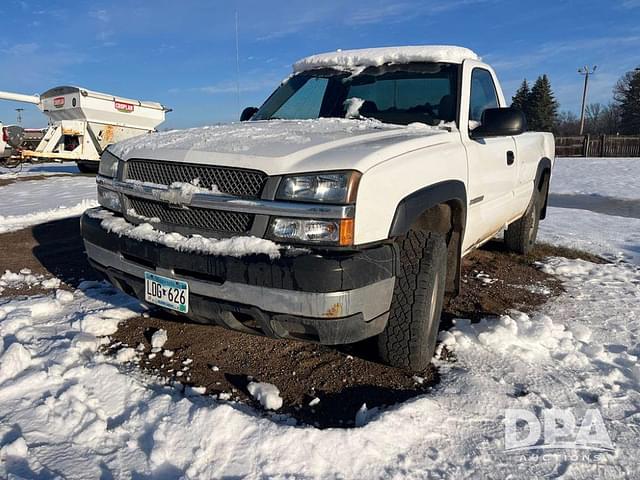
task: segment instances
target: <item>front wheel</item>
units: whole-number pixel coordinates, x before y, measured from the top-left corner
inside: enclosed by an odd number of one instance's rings
[[[388,321],[386,328],[378,337],[378,350],[382,360],[390,365],[414,371],[420,371],[426,369],[434,354],[440,321],[445,288],[447,261],[447,246],[444,234],[417,230],[411,230],[399,239],[400,259],[395,288]]]

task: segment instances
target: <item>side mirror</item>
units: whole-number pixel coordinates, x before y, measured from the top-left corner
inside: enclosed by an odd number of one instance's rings
[[[513,108],[490,108],[483,111],[481,125],[475,129],[471,131],[471,136],[474,138],[505,136],[511,136],[518,135],[526,131],[526,118],[521,110]]]
[[[250,120],[253,115],[258,111],[258,108],[254,107],[246,107],[242,112],[240,117],[240,121],[243,122]]]

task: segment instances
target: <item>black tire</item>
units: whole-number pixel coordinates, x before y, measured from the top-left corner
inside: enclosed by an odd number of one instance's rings
[[[90,174],[97,174],[99,169],[99,162],[95,161],[77,161],[76,164],[81,173]]]
[[[509,225],[504,234],[504,241],[508,250],[524,255],[529,254],[535,245],[539,224],[541,211],[544,201],[540,192],[536,189],[529,205],[523,217]],[[542,191],[546,191],[544,185]]]
[[[411,230],[398,240],[400,251],[400,263],[397,273],[396,283],[388,322],[385,329],[378,337],[378,351],[383,361],[392,366],[414,371],[421,371],[427,368],[434,354],[436,344],[445,289],[447,261],[447,246],[444,234]]]

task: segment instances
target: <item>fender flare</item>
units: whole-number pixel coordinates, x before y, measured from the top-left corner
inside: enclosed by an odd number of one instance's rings
[[[535,180],[534,187],[538,192],[542,192],[541,191],[545,177],[546,172],[548,171],[549,180],[550,180],[551,174],[552,163],[550,159],[545,157],[539,161],[538,165]],[[542,208],[540,211],[540,219],[545,219],[547,210],[548,198],[548,189],[545,193],[544,203]]]
[[[455,225],[462,233],[466,224],[467,197],[465,185],[462,181],[456,180],[447,180],[426,187],[416,191],[402,199],[397,206],[389,232],[389,238],[400,236],[406,234],[412,226],[425,211],[439,204],[454,202],[458,204],[461,209],[461,216],[458,220],[459,225]]]
[[[466,226],[467,200],[466,188],[463,182],[458,180],[447,180],[421,189],[409,195],[401,200],[398,205],[390,229],[389,238],[397,237],[406,234],[410,228],[421,216],[426,211],[438,205],[446,204],[451,206],[452,224],[453,231],[450,240],[455,242],[454,249],[449,245],[446,292],[456,295],[460,292],[461,278],[461,267],[462,247],[464,236],[464,231]]]

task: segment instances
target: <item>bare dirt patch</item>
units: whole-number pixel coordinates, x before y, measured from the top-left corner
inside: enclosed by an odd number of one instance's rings
[[[191,386],[205,386],[208,393],[251,404],[259,408],[247,393],[246,384],[252,380],[273,383],[280,389],[285,404],[277,413],[286,413],[306,423],[324,427],[345,427],[353,425],[356,412],[366,402],[368,409],[392,405],[429,391],[438,381],[438,372],[434,366],[417,375],[377,363],[372,341],[336,348],[293,341],[277,340],[237,333],[218,327],[186,323],[172,315],[152,310],[149,315],[129,320],[121,324],[107,350],[114,353],[124,346],[136,347],[142,343],[146,352],[140,364],[141,370],[167,380]],[[543,245],[537,248],[531,256],[523,257],[505,252],[501,242],[496,241],[469,255],[463,263],[463,289],[459,296],[447,302],[442,321],[442,328],[450,327],[452,319],[461,317],[475,319],[500,315],[513,308],[527,312],[535,309],[563,290],[559,281],[537,269],[534,263],[550,256],[563,256],[601,262],[598,258],[586,253]],[[78,218],[72,218],[48,223],[16,232],[0,235],[0,271],[28,268],[34,273],[61,278],[65,288],[75,288],[82,279],[98,279],[97,274],[88,266],[79,232]],[[167,330],[168,340],[164,348],[175,352],[170,359],[161,353],[149,359],[151,335],[160,328]],[[5,290],[1,296],[29,295],[48,292],[32,288],[23,290]],[[309,405],[316,397],[320,402]]]
[[[252,380],[274,383],[280,390],[285,404],[278,413],[286,413],[306,423],[322,427],[345,427],[353,425],[356,412],[366,402],[368,409],[392,405],[429,391],[438,381],[438,370],[433,366],[418,375],[377,363],[373,341],[336,348],[285,340],[276,340],[237,333],[218,327],[184,323],[172,315],[152,311],[150,316],[132,319],[122,324],[112,340],[119,343],[114,350],[124,345],[135,347],[142,343],[149,353],[151,335],[160,328],[167,330],[169,340],[165,346],[175,354],[169,359],[160,355],[142,360],[141,367],[152,374],[191,386],[205,386],[209,394],[231,394],[233,399],[259,407],[248,394],[245,387]],[[464,286],[461,295],[448,302],[443,313],[442,328],[450,328],[452,319],[461,317],[475,319],[500,315],[513,308],[526,312],[531,311],[563,291],[559,281],[535,268],[535,262],[559,253],[552,247],[544,246],[526,258],[505,252],[500,242],[494,242],[466,257],[463,267]],[[309,405],[317,397],[321,403]]]
[[[7,270],[18,273],[21,269],[26,268],[36,275],[42,275],[46,278],[58,277],[62,282],[60,288],[73,289],[83,280],[96,280],[101,278],[89,265],[84,254],[84,248],[80,235],[79,217],[74,217],[38,225],[25,229],[0,235],[0,275]],[[20,288],[7,288],[1,295],[5,296],[32,295],[51,292],[36,286],[25,286]]]

